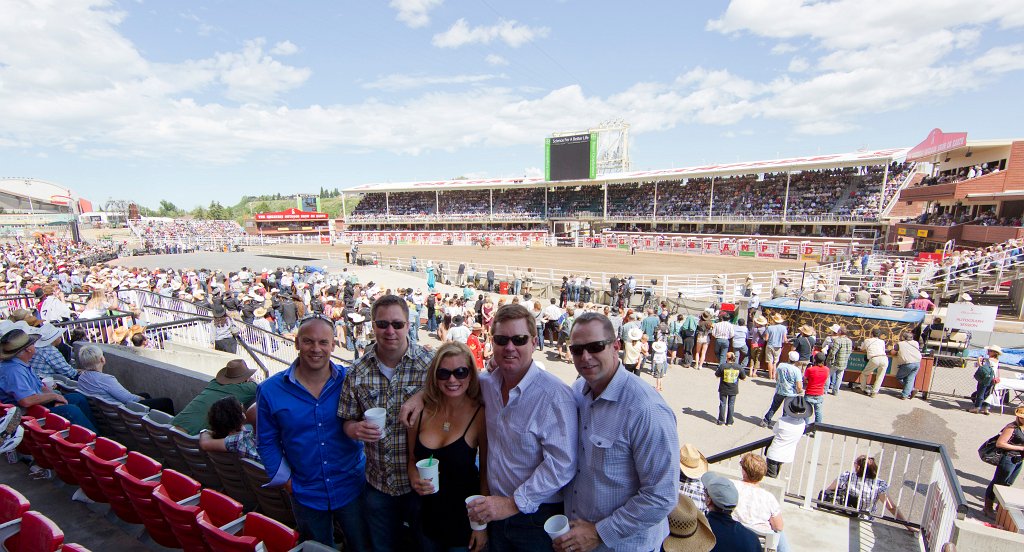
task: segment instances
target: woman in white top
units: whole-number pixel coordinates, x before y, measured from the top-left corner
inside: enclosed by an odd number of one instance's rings
[[[736,507],[733,511],[732,518],[759,534],[763,535],[773,532],[778,533],[779,537],[776,551],[781,552],[788,552],[789,546],[783,532],[783,520],[781,514],[781,507],[776,497],[770,492],[758,486],[767,472],[767,463],[764,457],[755,453],[747,453],[741,457],[740,464],[743,476],[742,482],[736,485],[739,497]]]
[[[99,318],[107,315],[108,311],[116,303],[109,300],[108,296],[104,289],[100,288],[93,288],[89,299],[86,303],[84,309],[79,315],[78,320]]]

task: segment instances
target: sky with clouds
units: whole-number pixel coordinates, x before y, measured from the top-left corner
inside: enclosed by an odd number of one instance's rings
[[[234,204],[241,195],[306,193],[361,184],[470,177],[538,176],[543,165],[543,138],[553,132],[586,129],[613,118],[630,122],[633,169],[651,169],[915,145],[935,126],[981,139],[1024,137],[1024,0],[734,0],[730,2],[655,1],[632,4],[599,0],[518,1],[388,0],[229,1],[223,0],[0,0],[0,176],[34,177],[67,186],[95,203],[126,198],[154,208],[162,198],[188,209],[214,200]]]

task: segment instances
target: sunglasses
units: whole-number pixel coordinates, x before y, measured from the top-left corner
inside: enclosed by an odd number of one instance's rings
[[[603,340],[580,344],[569,345],[569,350],[573,356],[580,356],[585,351],[591,354],[597,354],[605,350],[607,346],[613,342],[613,340]]]
[[[335,322],[330,318],[322,314],[313,314],[304,317],[299,321],[298,325],[301,327],[306,323],[313,320],[321,320],[333,326]]]
[[[390,326],[396,330],[404,329],[407,323],[404,321],[402,321],[374,320],[374,324],[378,329],[385,330]]]
[[[436,375],[437,379],[441,381],[446,381],[450,379],[450,377],[454,375],[456,379],[461,380],[466,379],[470,374],[470,369],[467,367],[459,367],[453,370],[441,368],[437,368]]]
[[[516,335],[512,336],[500,335],[493,335],[492,338],[495,344],[502,347],[507,345],[511,341],[516,346],[524,346],[532,339],[530,335]]]

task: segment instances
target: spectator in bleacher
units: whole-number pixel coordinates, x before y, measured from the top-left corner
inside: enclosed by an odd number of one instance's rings
[[[0,401],[24,408],[39,404],[64,417],[74,424],[81,425],[95,432],[97,427],[86,397],[79,393],[59,394],[43,383],[31,370],[29,365],[36,352],[35,343],[39,336],[27,333],[23,330],[14,328],[0,336]]]
[[[172,400],[166,397],[152,398],[147,395],[136,394],[129,391],[119,382],[114,375],[103,373],[106,360],[101,349],[95,345],[85,345],[78,350],[78,365],[82,372],[78,380],[78,391],[84,395],[101,399],[110,402],[122,404],[136,402],[171,415],[175,414]]]
[[[333,324],[322,318],[312,317],[304,320],[299,326],[296,337],[297,358],[288,369],[271,376],[260,386],[257,404],[257,447],[273,487],[288,485],[298,529],[302,538],[334,547],[334,524],[341,526],[348,546],[355,550],[368,550],[361,510],[360,496],[365,485],[365,458],[362,445],[344,431],[342,419],[337,416],[343,384],[348,382],[345,367],[333,364],[330,355],[335,346]]]
[[[78,380],[79,372],[69,364],[67,360],[58,348],[63,338],[63,330],[47,323],[36,329],[24,324],[21,328],[32,333],[36,333],[40,336],[36,343],[36,353],[29,364],[33,371],[39,378],[52,377],[57,375],[74,380]]]
[[[909,308],[929,312],[933,311],[937,306],[930,300],[929,295],[926,291],[920,291],[917,298],[908,303],[907,308]]]
[[[681,478],[680,495],[688,497],[693,501],[695,506],[703,513],[707,513],[707,505],[705,501],[705,488],[700,478],[708,471],[708,463],[704,455],[693,444],[687,443],[680,448],[680,466]]]
[[[703,475],[701,479],[706,489],[706,504],[708,509],[707,518],[717,543],[711,552],[758,552],[762,550],[758,537],[754,532],[734,519],[732,514],[737,505],[739,498],[739,494],[735,484],[724,476],[709,471]]]
[[[246,411],[238,399],[232,396],[228,396],[218,400],[211,405],[208,415],[208,428],[201,431],[199,445],[202,450],[213,452],[229,452],[238,454],[242,458],[247,458],[256,462],[262,462],[256,446],[253,427],[247,421]]]
[[[738,502],[731,516],[737,521],[758,534],[763,535],[773,532],[778,533],[777,552],[787,552],[791,549],[783,531],[784,524],[778,499],[771,492],[759,486],[767,471],[767,463],[764,457],[755,453],[746,453],[739,459],[742,472],[742,481],[736,485],[738,493]]]
[[[861,455],[854,460],[853,471],[845,471],[824,490],[819,498],[825,502],[865,512],[873,513],[879,502],[884,503],[886,509],[893,513],[897,520],[907,521],[896,505],[887,494],[889,487],[888,483],[883,479],[878,478],[878,466],[874,458]]]
[[[207,426],[208,413],[212,405],[217,401],[226,397],[234,397],[247,409],[256,399],[257,384],[251,379],[257,370],[249,368],[244,360],[236,359],[228,362],[195,398],[178,413],[172,421],[173,425],[180,428],[190,435],[195,435]]]

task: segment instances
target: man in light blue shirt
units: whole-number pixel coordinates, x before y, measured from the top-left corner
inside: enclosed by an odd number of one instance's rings
[[[796,367],[793,363],[799,361],[799,354],[795,351],[790,351],[788,356],[789,362],[783,362],[778,365],[776,390],[769,408],[761,422],[761,427],[767,427],[771,425],[773,416],[784,403],[787,397],[798,396],[803,394],[802,383],[802,375],[800,369]]]

